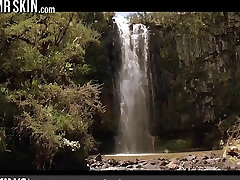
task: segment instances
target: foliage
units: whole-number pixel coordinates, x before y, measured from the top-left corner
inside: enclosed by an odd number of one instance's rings
[[[80,142],[86,150],[94,148],[95,141],[88,132],[89,125],[91,127],[93,113],[98,110],[98,111],[103,112],[104,110],[100,101],[99,100],[99,85],[94,85],[89,83],[81,87],[76,85],[66,86],[59,86],[56,84],[43,85],[34,89],[18,91],[11,93],[7,96],[8,101],[16,103],[23,113],[18,116],[16,123],[17,123],[16,130],[20,136],[29,136],[32,144],[36,147],[37,154],[42,156],[40,159],[44,162],[51,161],[55,153],[65,146],[64,142],[64,138]]]
[[[114,12],[82,12],[82,13],[78,15],[82,18],[84,23],[89,25],[94,29],[99,32],[102,33],[106,32],[108,27],[108,22],[110,22],[112,18],[115,14]]]
[[[165,151],[176,152],[187,151],[191,151],[192,149],[191,139],[187,138],[189,139],[181,139],[165,140],[158,140],[156,143],[156,147],[157,151]]]
[[[91,126],[94,120],[93,116],[96,112],[103,113],[105,109],[100,100],[101,86],[92,82],[89,74],[96,72],[93,61],[90,65],[86,56],[86,51],[92,43],[100,43],[101,34],[107,30],[108,21],[110,21],[111,13],[96,13],[92,18],[90,13],[65,12],[67,13],[41,14],[19,14],[9,13],[0,15],[0,35],[1,39],[0,46],[0,73],[1,77],[0,81],[1,89],[0,104],[4,106],[0,111],[0,117],[4,119],[1,126],[10,128],[14,127],[16,134],[21,139],[30,139],[31,146],[35,149],[35,165],[39,168],[50,165],[55,154],[65,149],[71,148],[75,151],[80,148],[82,152],[87,152],[96,147],[97,143],[94,139],[91,133]],[[8,141],[8,145],[12,143],[1,128],[0,134],[1,140],[1,149],[4,149],[4,138]],[[99,57],[94,56],[97,62]],[[100,61],[105,61],[103,56]],[[17,109],[14,113],[9,110],[14,110]]]
[[[6,142],[5,141],[6,137],[4,128],[0,128],[0,152],[6,151]]]
[[[212,16],[218,18],[222,15],[218,13],[210,13],[204,12],[206,13],[192,12],[154,12],[142,13],[138,12],[140,13],[135,13],[129,16],[130,22],[135,23],[153,24],[159,26],[163,27],[167,27],[171,29],[177,33],[175,34],[182,34],[184,33],[189,35],[198,36],[200,35],[200,31],[205,30],[207,29],[209,24]]]
[[[237,115],[237,117],[232,117],[232,120],[231,121],[227,120],[229,121],[224,120],[226,121],[220,121],[218,127],[219,125],[219,129],[220,129],[222,134],[226,133],[227,137],[227,139],[225,145],[225,146],[240,144],[236,142],[239,141],[240,137],[240,119]]]

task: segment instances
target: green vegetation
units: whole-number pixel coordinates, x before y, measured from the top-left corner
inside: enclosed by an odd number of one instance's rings
[[[12,13],[0,15],[0,34],[1,38],[0,49],[0,73],[1,77],[0,82],[1,89],[0,94],[0,102],[1,106],[0,113],[0,148],[1,152],[7,149],[17,156],[18,143],[14,145],[15,141],[29,142],[24,145],[31,146],[31,153],[34,152],[34,159],[35,167],[39,169],[46,168],[51,168],[52,162],[56,153],[60,153],[67,150],[83,152],[81,156],[83,157],[93,150],[97,148],[97,143],[94,139],[91,133],[91,127],[93,123],[95,113],[103,113],[105,110],[100,100],[101,86],[99,83],[104,83],[104,75],[101,68],[97,64],[103,64],[106,59],[102,50],[104,45],[100,37],[106,32],[112,13],[70,13],[40,14],[16,14]],[[92,48],[93,44],[97,53],[88,55],[89,48]],[[99,67],[103,75],[100,78],[96,76]],[[13,139],[9,138],[11,133],[13,133]],[[98,80],[98,84],[94,81]]]
[[[189,138],[187,139],[183,139],[167,140],[157,140],[155,144],[156,144],[156,152],[179,152],[188,151],[192,149],[191,139]]]

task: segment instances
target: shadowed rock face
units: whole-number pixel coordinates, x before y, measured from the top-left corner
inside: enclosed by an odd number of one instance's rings
[[[207,28],[201,28],[198,34],[194,35],[184,29],[178,32],[179,21],[175,25],[167,24],[163,26],[157,26],[157,24],[149,25],[149,59],[151,68],[153,75],[154,95],[154,105],[150,125],[156,135],[162,138],[170,139],[169,135],[174,134],[185,137],[191,137],[193,147],[203,147],[206,149],[210,149],[217,145],[220,135],[219,131],[215,129],[214,124],[208,124],[205,122],[217,122],[219,118],[224,119],[230,118],[235,113],[239,113],[238,109],[232,111],[235,107],[234,103],[239,102],[234,97],[230,95],[230,88],[240,87],[238,83],[240,68],[239,53],[240,45],[239,41],[240,29],[240,13],[227,13],[225,17],[218,12],[218,16],[212,15],[203,20]],[[222,98],[229,102],[221,104]],[[223,97],[225,93],[229,95],[228,98]],[[228,117],[221,116],[226,112]],[[184,75],[189,73],[189,77]],[[188,93],[192,94],[190,96],[186,95]]]

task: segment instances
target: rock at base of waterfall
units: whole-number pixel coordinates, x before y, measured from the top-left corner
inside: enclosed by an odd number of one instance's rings
[[[102,161],[102,157],[101,154],[98,154],[95,158],[96,161]]]

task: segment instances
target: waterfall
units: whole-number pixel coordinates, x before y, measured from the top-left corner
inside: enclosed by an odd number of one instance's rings
[[[115,17],[115,22],[117,26],[120,40],[121,50],[121,66],[119,71],[117,83],[119,87],[120,112],[120,123],[119,134],[117,138],[117,151],[123,153],[140,153],[147,152],[151,150],[151,137],[149,131],[149,110],[150,92],[151,87],[149,79],[150,75],[148,65],[148,31],[145,25],[141,24],[132,24],[130,27],[128,20],[121,16]]]

